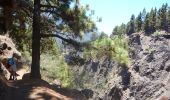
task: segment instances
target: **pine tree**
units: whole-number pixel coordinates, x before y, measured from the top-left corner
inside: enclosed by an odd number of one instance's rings
[[[145,20],[146,14],[146,9],[144,8],[141,14],[142,20],[143,22]]]
[[[112,33],[113,35],[117,35],[118,34],[118,30],[119,26],[115,26]]]
[[[142,18],[142,13],[140,12],[136,19],[136,31],[138,32],[142,30],[142,23],[143,25]]]
[[[154,31],[156,31],[156,27],[157,15],[157,9],[156,6],[153,13],[153,17],[154,27]]]
[[[152,33],[156,31],[156,14],[157,10],[152,8],[149,14],[149,33]]]
[[[135,18],[134,13],[131,17],[131,19],[129,23],[129,27],[127,35],[128,34],[129,35],[135,32]]]
[[[161,11],[160,8],[157,12],[156,21],[156,30],[161,30],[161,20],[160,15]]]
[[[126,25],[126,34],[128,35],[129,30],[130,26],[130,22],[129,21]]]
[[[167,18],[166,17],[168,4],[166,3],[165,5],[164,3],[160,9],[160,14],[159,12],[160,16],[159,14],[160,18],[160,23],[161,29],[167,31]]]
[[[120,35],[126,34],[126,25],[122,23],[121,26],[115,26],[115,28],[114,28],[112,33],[113,35],[117,35],[122,36]]]
[[[149,12],[148,14],[147,12],[146,17],[144,21],[144,30],[147,35],[149,32]]]
[[[120,35],[126,34],[126,24],[124,24],[122,23],[120,27],[120,31],[119,29],[120,32]]]
[[[34,4],[33,19],[33,27],[32,42],[32,61],[31,72],[30,77],[34,79],[39,79],[41,78],[40,69],[40,0],[34,0]]]
[[[167,30],[170,34],[170,7],[168,8],[167,17],[167,23],[168,25],[167,24],[168,28]]]

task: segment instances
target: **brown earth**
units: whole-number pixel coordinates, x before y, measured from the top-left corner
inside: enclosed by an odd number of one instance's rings
[[[86,100],[86,99],[78,90],[63,88],[58,88],[54,86],[50,85],[50,84],[43,80],[37,79],[32,80],[30,79],[24,80],[10,81],[5,78],[6,77],[0,76],[0,81],[2,85],[0,87],[4,89],[1,90],[0,96],[0,100]],[[3,92],[5,93],[2,93]]]

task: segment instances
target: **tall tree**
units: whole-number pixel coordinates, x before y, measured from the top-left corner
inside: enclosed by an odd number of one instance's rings
[[[155,7],[155,9],[152,8],[149,14],[149,30],[147,30],[151,33],[155,32],[156,30],[156,15],[157,11]]]
[[[157,30],[161,30],[161,20],[160,15],[161,11],[160,8],[157,12],[156,21],[156,28]]]
[[[37,79],[41,78],[40,69],[40,0],[34,0],[34,4],[33,17],[33,27],[32,42],[32,59],[31,72],[30,77],[33,78],[37,78]]]
[[[126,28],[127,28],[126,24],[122,23],[120,27],[120,31],[119,29],[120,33],[120,35],[126,34]]]
[[[140,12],[136,19],[136,31],[138,32],[142,30],[142,23],[143,25],[142,17],[142,13]]]
[[[142,14],[142,24],[143,22],[142,26],[142,30],[144,30],[144,23],[146,16],[146,9],[144,8],[141,14]]]
[[[128,34],[129,35],[135,32],[135,18],[134,13],[131,17],[129,24],[130,22],[129,26],[130,25],[129,27],[127,35]]]
[[[141,14],[142,21],[144,21],[146,16],[146,9],[144,8]]]
[[[126,34],[126,25],[122,23],[120,26],[116,26],[113,30],[112,35],[117,35],[122,36],[120,35]]]
[[[118,33],[119,26],[115,26],[113,30],[112,35],[117,35]]]
[[[168,8],[167,17],[167,23],[168,25],[167,24],[168,28],[168,32],[170,33],[170,7]]]
[[[149,13],[147,13],[146,16],[144,23],[144,30],[147,35],[149,32]]]
[[[162,30],[166,30],[167,32],[167,18],[166,17],[168,4],[166,3],[165,5],[164,3],[160,9],[160,14],[159,12],[160,16],[159,14],[160,18],[160,25]]]
[[[86,10],[80,7],[79,6],[79,0],[76,0],[76,4],[74,10],[68,9],[70,4],[71,4],[71,0],[62,1],[64,0],[55,1],[57,2],[56,5],[58,6],[46,5],[42,5],[40,3],[40,0],[35,0],[34,2],[33,21],[33,25],[32,50],[32,63],[31,74],[31,78],[41,78],[40,71],[40,36],[41,38],[46,37],[57,37],[65,41],[74,45],[79,46],[79,43],[78,43],[72,39],[63,38],[62,36],[58,35],[61,31],[61,30],[66,29],[65,33],[66,32],[72,34],[72,36],[77,36],[81,37],[83,35],[80,33],[84,32],[88,32],[96,30],[95,29],[95,25],[86,15]],[[55,33],[53,32],[57,31],[56,34],[40,33],[40,24],[41,20],[39,19],[43,17],[40,16],[40,6],[45,8],[44,12],[50,13],[53,15],[50,17],[51,27],[47,30],[51,32],[49,33]],[[53,8],[56,10],[52,10],[47,7]],[[56,29],[55,27],[53,31],[52,28],[56,25]],[[61,28],[61,26],[63,27],[65,28]],[[54,2],[53,2],[54,4],[56,3]],[[54,22],[55,21],[56,21],[58,22]],[[55,24],[57,23],[57,25]]]

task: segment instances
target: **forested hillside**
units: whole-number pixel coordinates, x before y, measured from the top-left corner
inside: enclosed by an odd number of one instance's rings
[[[131,17],[129,22],[125,24],[124,23],[119,26],[116,26],[113,30],[113,35],[118,35],[125,34],[129,35],[133,33],[138,32],[144,31],[146,35],[148,35],[152,34],[156,31],[158,31],[162,30],[168,32],[170,32],[170,8],[167,3],[165,4],[163,4],[161,8],[152,8],[151,11],[147,12],[146,11],[144,8],[143,11],[142,11],[136,16],[133,14]]]

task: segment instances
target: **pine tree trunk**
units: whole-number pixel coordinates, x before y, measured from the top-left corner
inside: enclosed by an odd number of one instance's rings
[[[32,42],[32,60],[31,71],[30,78],[35,79],[39,79],[41,78],[40,71],[40,0],[34,0],[34,4],[33,19],[33,27]]]
[[[4,22],[4,32],[6,33],[10,31],[11,30],[12,22],[12,8],[11,8],[7,5],[5,6],[4,7],[3,14],[5,15],[3,16]]]

